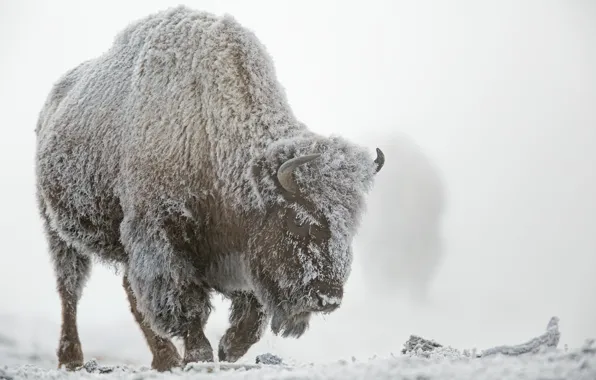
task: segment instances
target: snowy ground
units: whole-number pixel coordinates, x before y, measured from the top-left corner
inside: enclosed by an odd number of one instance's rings
[[[473,358],[447,350],[430,357],[401,355],[393,357],[372,359],[364,361],[340,362],[313,365],[299,364],[284,367],[272,365],[257,369],[242,369],[231,371],[217,371],[210,373],[190,366],[184,370],[177,370],[171,373],[158,373],[145,367],[129,367],[123,366],[98,368],[109,368],[113,372],[101,373],[99,369],[74,373],[49,368],[50,358],[33,358],[25,355],[20,359],[31,364],[10,365],[0,370],[0,379],[84,379],[88,378],[123,379],[141,379],[145,378],[162,379],[178,378],[183,379],[199,379],[216,377],[226,379],[410,379],[476,379],[542,379],[596,379],[596,348],[587,346],[583,349],[537,354],[519,357],[506,357],[496,356],[484,358]],[[11,358],[16,361],[16,357]]]
[[[258,354],[271,353],[281,357],[285,366],[273,366],[206,373],[195,367],[168,373],[158,373],[149,369],[151,357],[140,332],[128,310],[123,293],[113,275],[102,278],[101,270],[94,278],[82,302],[79,329],[88,370],[71,373],[56,369],[55,350],[59,335],[59,310],[49,309],[45,316],[4,310],[0,314],[0,379],[84,379],[88,378],[121,379],[221,378],[266,379],[460,379],[548,379],[567,380],[596,379],[596,346],[583,346],[573,322],[573,313],[557,307],[540,307],[536,304],[521,304],[514,293],[501,294],[486,291],[476,296],[459,292],[452,294],[441,287],[426,305],[416,305],[400,299],[374,299],[353,282],[347,289],[349,294],[343,307],[331,315],[314,319],[308,332],[298,340],[275,337],[269,331],[240,362],[253,367]],[[476,349],[479,354],[501,344],[516,345],[526,342],[544,345],[557,344],[546,352],[512,356],[497,355],[479,358],[464,349]],[[227,328],[227,303],[215,301],[216,308],[206,327],[207,336],[214,346]],[[401,351],[411,333],[446,345],[428,354],[411,352],[404,355]],[[561,318],[555,334],[546,334],[545,329],[554,309]],[[103,291],[113,285],[113,293],[108,290],[112,302],[95,294],[94,280]],[[93,371],[93,358],[100,365]],[[354,281],[358,282],[358,272],[354,272]],[[99,369],[112,370],[104,374]]]
[[[56,369],[54,355],[50,350],[23,345],[4,333],[0,337],[0,380],[33,379],[90,379],[94,378],[113,379],[205,379],[215,377],[225,379],[418,379],[462,379],[538,379],[542,380],[553,379],[596,379],[596,345],[590,340],[582,347],[571,349],[557,347],[560,335],[557,318],[551,318],[545,331],[536,337],[512,346],[501,346],[479,351],[460,350],[447,346],[429,348],[415,339],[403,343],[401,348],[409,350],[363,360],[352,357],[351,359],[318,363],[304,363],[286,359],[279,365],[256,365],[254,356],[247,355],[235,368],[228,369],[209,366],[193,365],[167,373],[158,373],[145,366],[132,363],[127,364],[120,358],[99,354],[91,359],[88,354],[85,367],[74,373]],[[5,317],[0,321],[4,327],[16,322]]]
[[[144,378],[163,379],[177,378],[184,379],[199,379],[216,377],[224,379],[377,379],[488,379],[592,379],[596,378],[596,359],[594,349],[581,351],[536,355],[520,358],[509,358],[495,357],[483,359],[475,359],[460,357],[441,357],[431,358],[409,357],[382,358],[374,359],[363,362],[334,363],[314,365],[297,365],[290,368],[278,368],[271,366],[265,368],[207,373],[197,369],[179,370],[172,373],[158,373],[145,368],[135,368],[119,367],[106,374],[83,371],[76,373],[69,373],[59,370],[42,368],[36,365],[26,365],[11,367],[0,371],[0,378],[5,379],[84,379],[88,378],[123,379],[140,379]]]

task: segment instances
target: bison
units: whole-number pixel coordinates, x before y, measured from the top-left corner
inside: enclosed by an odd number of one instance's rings
[[[76,368],[84,362],[77,327],[77,305],[94,259],[121,268],[130,307],[153,355],[152,367],[161,371],[191,362],[214,360],[213,350],[203,330],[211,310],[210,298],[214,290],[231,299],[230,326],[218,344],[219,361],[237,361],[258,341],[269,324],[273,332],[284,337],[300,337],[308,327],[312,313],[329,313],[339,308],[353,259],[351,245],[365,207],[365,198],[385,160],[379,149],[375,160],[367,150],[339,136],[324,137],[311,131],[294,116],[267,52],[256,36],[228,15],[220,17],[181,6],[152,14],[129,25],[115,37],[113,44],[106,52],[69,70],[53,86],[41,110],[36,129],[36,193],[62,305],[62,322],[57,367]],[[181,358],[170,339],[177,337],[184,342],[184,354]]]

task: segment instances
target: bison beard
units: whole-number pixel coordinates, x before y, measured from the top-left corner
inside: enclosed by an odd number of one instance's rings
[[[308,327],[311,313],[307,312],[303,312],[292,315],[287,315],[282,311],[278,311],[273,314],[271,325],[272,332],[277,335],[281,333],[281,337],[301,337]]]
[[[229,16],[219,17],[178,7],[140,19],[119,33],[109,51],[70,70],[54,85],[40,113],[37,127],[36,172],[37,198],[56,275],[57,288],[62,304],[62,328],[57,365],[73,369],[83,364],[83,352],[77,329],[77,305],[91,269],[91,257],[123,268],[123,282],[133,314],[153,355],[152,368],[163,370],[194,361],[213,361],[213,350],[203,331],[211,310],[210,297],[216,291],[231,299],[230,326],[218,344],[219,360],[236,361],[261,338],[270,320],[272,331],[285,337],[299,337],[306,331],[311,314],[331,312],[339,307],[352,262],[351,243],[364,208],[364,197],[385,160],[379,149],[375,161],[365,149],[337,136],[325,137],[313,133],[293,115],[267,52],[254,35]],[[182,338],[186,350],[181,358],[169,338]]]

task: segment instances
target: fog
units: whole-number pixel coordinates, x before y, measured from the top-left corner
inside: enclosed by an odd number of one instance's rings
[[[285,356],[310,361],[398,353],[409,334],[418,334],[455,347],[477,347],[520,342],[542,333],[552,314],[561,317],[561,345],[578,346],[588,337],[596,337],[596,78],[596,4],[586,1],[414,1],[318,2],[196,1],[186,5],[220,14],[227,11],[256,33],[273,57],[280,80],[298,117],[318,133],[343,135],[374,150],[377,146],[384,150],[387,161],[369,197],[389,207],[371,207],[363,222],[381,220],[388,235],[397,215],[390,206],[402,193],[389,185],[401,175],[399,152],[391,149],[391,138],[404,135],[416,143],[441,176],[445,210],[441,220],[442,257],[430,284],[427,301],[417,303],[400,294],[381,296],[366,289],[362,263],[374,255],[385,257],[388,265],[401,263],[389,237],[385,247],[356,238],[354,265],[342,309],[329,316],[315,319],[310,330],[299,340],[278,338],[269,333],[248,355],[269,351]],[[36,117],[53,83],[68,69],[107,50],[117,32],[135,19],[179,3],[175,1],[145,1],[136,3],[117,1],[22,1],[0,2],[0,164],[3,174],[0,201],[0,316],[5,321],[0,330],[52,353],[58,341],[60,305],[34,196],[34,154]],[[96,264],[80,304],[79,325],[84,353],[111,351],[115,356],[150,363],[149,351],[130,313],[119,276]],[[217,308],[209,321],[207,334],[214,348],[226,325],[227,304],[214,297]],[[395,286],[396,279],[382,278],[387,288]]]

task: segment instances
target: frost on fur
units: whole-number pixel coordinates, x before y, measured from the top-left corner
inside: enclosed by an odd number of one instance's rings
[[[290,337],[303,335],[312,312],[331,312],[339,306],[352,261],[351,244],[364,209],[364,198],[380,166],[366,150],[338,136],[326,137],[313,133],[293,115],[266,49],[253,34],[228,15],[219,17],[180,6],[137,20],[117,35],[110,50],[68,71],[53,88],[41,112],[37,128],[36,176],[40,212],[48,221],[47,228],[80,255],[88,255],[124,266],[124,273],[147,336],[184,337],[186,350],[185,361],[212,360],[211,347],[202,330],[210,313],[210,292],[217,291],[231,298],[237,292],[248,293],[250,301],[237,306],[258,310],[259,317],[242,320],[243,329],[259,331],[270,318],[273,331]],[[261,334],[227,334],[222,348],[225,360],[237,360]],[[317,154],[316,158],[280,175],[280,167],[293,159]],[[56,270],[64,274],[73,263],[62,263]],[[175,362],[174,358],[161,358],[163,362]],[[237,329],[235,318],[229,330]]]

